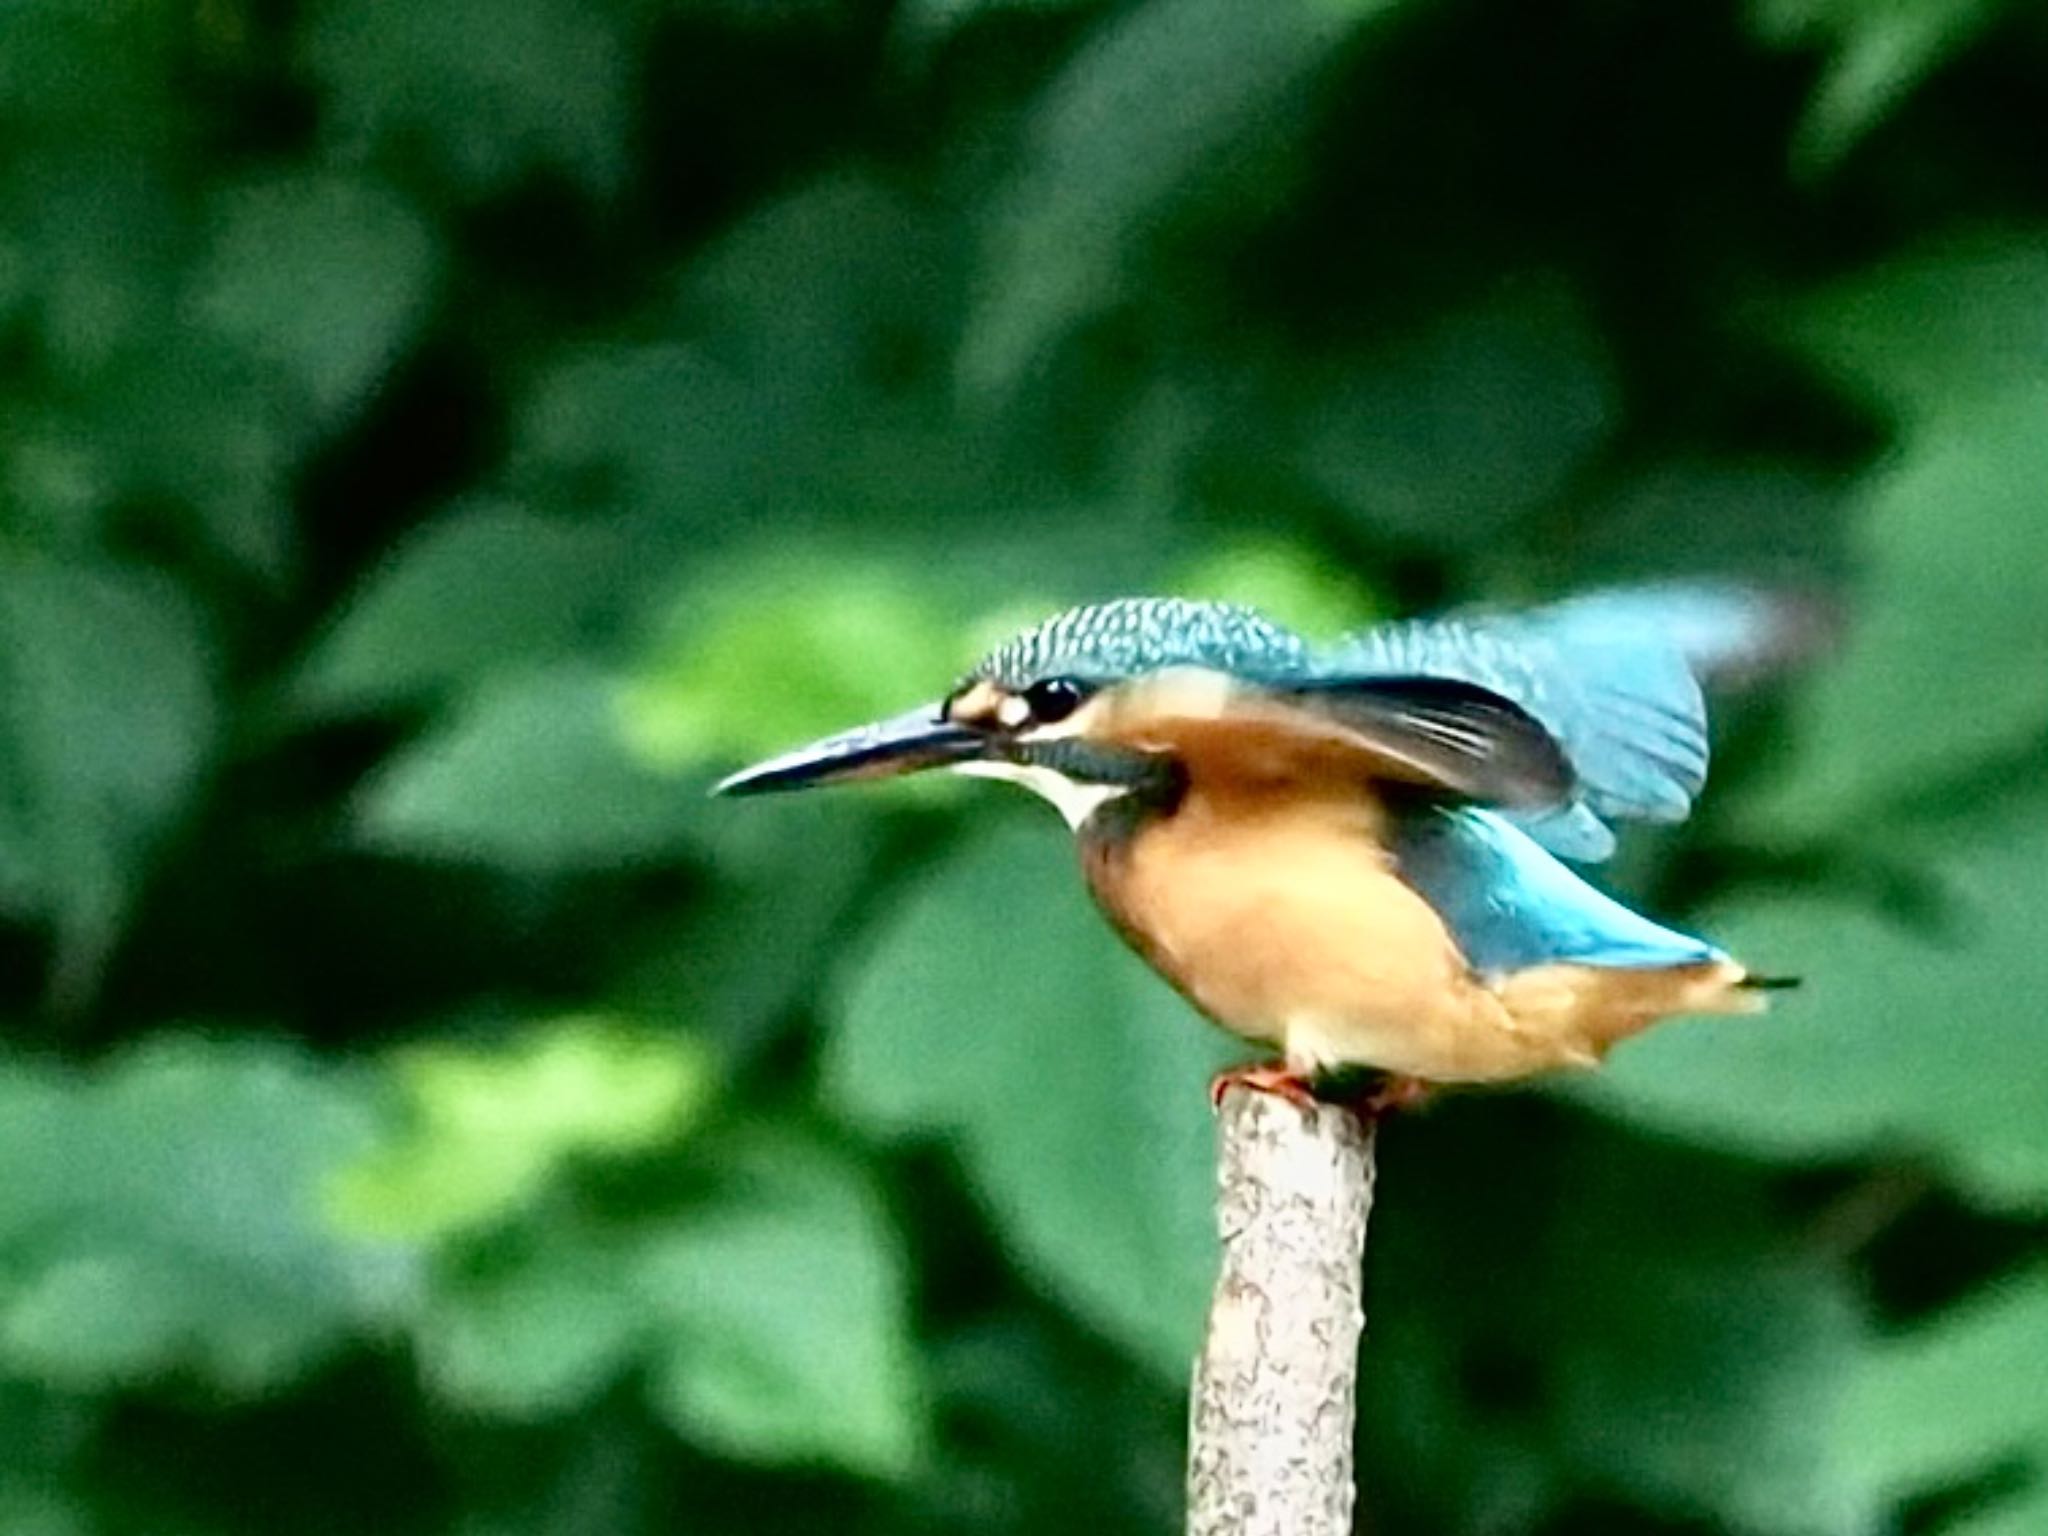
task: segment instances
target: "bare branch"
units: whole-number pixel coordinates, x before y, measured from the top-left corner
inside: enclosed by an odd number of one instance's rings
[[[1220,1117],[1219,1199],[1222,1263],[1191,1395],[1187,1536],[1349,1536],[1355,1494],[1352,1453],[1358,1345],[1363,1326],[1362,1259],[1374,1180],[1373,1133],[1347,1110],[1326,1105],[1307,1112],[1278,1096],[1237,1087],[1225,1097]]]

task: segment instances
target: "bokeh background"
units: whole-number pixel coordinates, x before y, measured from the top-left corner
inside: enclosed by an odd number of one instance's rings
[[[1770,1019],[1677,1024],[1628,1049],[1599,1081],[1456,1099],[1386,1132],[1370,1266],[1361,1525],[1390,1536],[2037,1536],[2048,1529],[2048,76],[2048,21],[2002,0],[10,0],[0,15],[0,1530],[7,1536],[633,1536],[637,1533],[1165,1533],[1178,1527],[1183,1380],[1211,1267],[1207,1072],[1231,1052],[1119,949],[1086,905],[1057,820],[1011,791],[953,783],[727,805],[703,789],[745,757],[936,695],[992,636],[1064,602],[1149,589],[1237,597],[1320,634],[1442,602],[1520,601],[1645,574],[1732,573],[1838,593],[1852,623],[1835,657],[1721,712],[1717,785],[1691,828],[1633,837],[1612,883],[1808,984]]]

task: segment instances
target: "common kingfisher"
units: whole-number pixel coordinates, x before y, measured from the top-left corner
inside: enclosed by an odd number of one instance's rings
[[[1212,1021],[1282,1057],[1224,1077],[1298,1098],[1371,1068],[1370,1108],[1412,1100],[1430,1083],[1500,1082],[1599,1062],[1612,1046],[1669,1014],[1757,1012],[1771,986],[1715,945],[1648,920],[1595,888],[1562,862],[1599,863],[1615,850],[1614,822],[1684,820],[1707,777],[1706,680],[1757,669],[1789,651],[1803,627],[1801,606],[1771,594],[1721,585],[1673,585],[1596,593],[1523,613],[1483,613],[1386,624],[1321,646],[1237,604],[1140,597],[1070,608],[995,648],[939,702],[803,746],[726,778],[718,792],[750,795],[938,768],[1018,782],[1054,804],[1075,832],[1089,890],[1120,936]]]

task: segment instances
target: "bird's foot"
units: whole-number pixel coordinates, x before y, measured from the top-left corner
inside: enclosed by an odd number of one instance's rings
[[[1355,1069],[1316,1079],[1292,1069],[1280,1060],[1239,1066],[1217,1073],[1210,1083],[1211,1105],[1219,1110],[1228,1091],[1237,1086],[1281,1097],[1307,1113],[1323,1103],[1347,1108],[1368,1123],[1420,1106],[1434,1094],[1434,1085],[1419,1077],[1381,1072],[1361,1074]]]
[[[1390,1073],[1377,1074],[1371,1083],[1346,1102],[1364,1120],[1372,1122],[1390,1115],[1415,1108],[1426,1102],[1433,1092],[1433,1085],[1423,1078]]]
[[[1313,1090],[1319,1101],[1346,1107],[1369,1124],[1422,1105],[1436,1092],[1436,1086],[1424,1078],[1375,1069],[1345,1066],[1332,1069],[1314,1079]]]
[[[1305,1112],[1314,1111],[1319,1102],[1307,1077],[1276,1061],[1241,1065],[1217,1073],[1211,1081],[1209,1092],[1213,1108],[1220,1109],[1230,1088],[1241,1086],[1253,1091],[1279,1096]]]

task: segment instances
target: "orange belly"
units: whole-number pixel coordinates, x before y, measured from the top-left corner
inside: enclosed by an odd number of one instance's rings
[[[1732,965],[1686,967],[1680,972],[1630,972],[1559,964],[1490,983],[1474,974],[1439,914],[1399,877],[1382,840],[1383,814],[1353,789],[1341,797],[1189,794],[1178,810],[1090,861],[1090,882],[1099,902],[1134,946],[1204,1013],[1241,1036],[1279,1047],[1297,1071],[1356,1064],[1441,1081],[1504,1080],[1560,1067],[1592,1065],[1612,1042],[1673,1010],[1714,1007],[1742,972]]]

